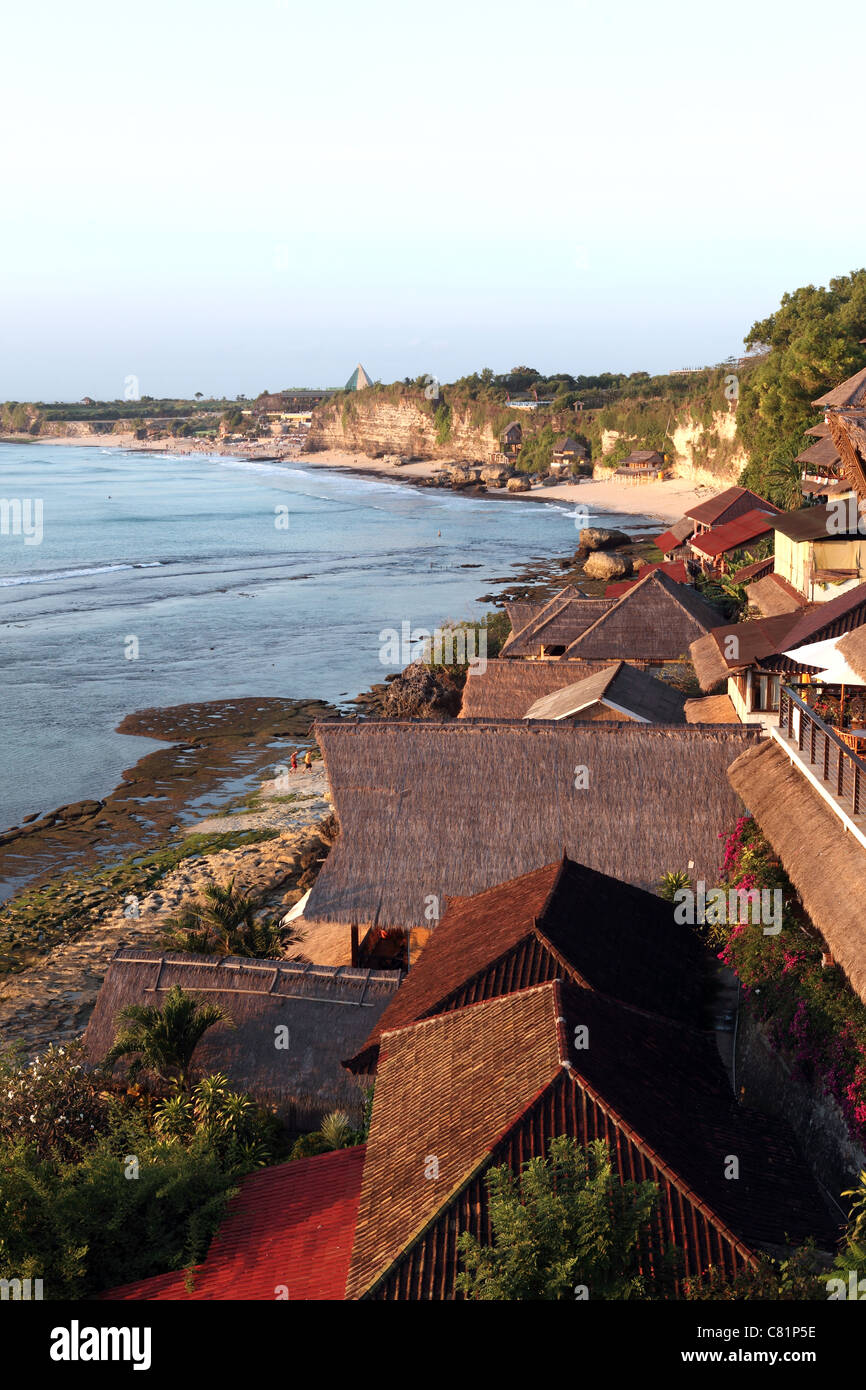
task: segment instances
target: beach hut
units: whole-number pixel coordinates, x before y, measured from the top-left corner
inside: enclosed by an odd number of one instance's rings
[[[587,462],[589,456],[586,446],[568,435],[553,451],[551,468],[554,472],[563,473],[571,470],[575,465]]]
[[[835,1233],[817,1188],[784,1125],[738,1105],[712,1038],[675,1022],[626,1006],[597,992],[556,980],[429,1018],[383,1035],[346,1297],[367,1300],[453,1299],[458,1260],[456,1233],[466,1230],[486,1244],[492,1237],[485,1172],[504,1163],[517,1174],[528,1158],[547,1157],[551,1139],[562,1134],[584,1145],[601,1136],[608,1140],[612,1162],[621,1179],[648,1179],[658,1184],[658,1208],[639,1238],[640,1267],[658,1269],[664,1250],[675,1245],[682,1261],[678,1277],[701,1280],[712,1268],[728,1279],[753,1266],[759,1249],[788,1247],[812,1236],[821,1249],[831,1249]],[[739,1181],[727,1181],[722,1157],[738,1155]],[[588,1048],[574,1045],[584,1029],[593,1042]]]
[[[505,721],[490,723],[462,720],[439,723],[344,721],[316,725],[341,833],[312,887],[304,911],[305,922],[339,924],[358,949],[371,929],[399,929],[410,935],[410,965],[438,923],[452,894],[470,895],[560,858],[561,854],[652,892],[669,869],[711,882],[717,873],[719,827],[735,821],[742,809],[723,776],[728,765],[761,731],[744,725],[723,729],[593,722]]]
[[[472,896],[449,898],[447,910],[429,943],[358,1052],[344,1064],[358,1075],[374,1072],[383,1034],[438,1014],[558,978],[604,993],[632,1006],[674,1018],[698,1029],[707,1025],[706,998],[712,960],[689,927],[675,924],[673,904],[562,856],[561,860]]]
[[[216,1071],[225,1073],[232,1086],[277,1109],[291,1128],[314,1129],[324,1114],[338,1107],[359,1118],[363,1098],[339,1062],[360,1044],[399,986],[401,972],[324,966],[292,961],[200,956],[188,953],[166,954],[129,947],[118,950],[111,960],[83,1040],[90,1063],[99,1065],[116,1039],[118,1012],[128,1004],[162,1007],[168,990],[177,984],[191,995],[222,1006],[235,1026],[217,1025],[205,1034],[192,1057],[194,1078]],[[289,1045],[281,1049],[274,1040],[277,1028],[286,1027]]]
[[[683,661],[691,644],[719,624],[720,613],[689,586],[677,582],[656,568],[642,578],[618,599],[605,601],[609,606],[565,647],[564,657],[584,660],[623,659],[657,665]]]
[[[644,672],[619,661],[562,689],[541,697],[532,704],[523,717],[528,720],[533,719],[563,721],[627,720],[642,723],[680,724],[685,722],[684,710],[685,697],[671,686]]]

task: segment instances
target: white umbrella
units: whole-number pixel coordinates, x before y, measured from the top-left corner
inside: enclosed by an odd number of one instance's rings
[[[839,637],[806,644],[794,649],[785,651],[784,655],[804,665],[820,668],[819,673],[811,678],[828,684],[849,685],[863,687],[866,683],[852,668],[838,650],[837,645]]]

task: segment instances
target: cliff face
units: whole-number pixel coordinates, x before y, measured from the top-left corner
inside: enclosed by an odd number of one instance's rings
[[[384,453],[428,459],[442,459],[466,461],[488,460],[499,448],[491,420],[482,418],[482,412],[452,410],[449,415],[447,434],[435,417],[436,402],[429,403],[434,409],[426,409],[417,401],[407,398],[390,401],[373,392],[359,392],[351,397],[339,397],[319,405],[314,411],[307,446],[310,451],[330,449],[373,455]]]

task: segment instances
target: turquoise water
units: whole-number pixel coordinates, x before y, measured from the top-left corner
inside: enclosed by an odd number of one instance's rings
[[[477,616],[490,606],[476,601],[520,562],[571,553],[578,541],[569,507],[527,501],[473,498],[298,464],[262,464],[223,459],[124,453],[118,449],[0,444],[0,498],[42,502],[42,540],[30,545],[9,514],[0,537],[0,638],[4,762],[0,792],[0,827],[18,823],[23,815],[110,792],[124,770],[157,744],[112,732],[126,713],[146,707],[245,696],[319,697],[338,703],[354,696],[394,667],[380,663],[380,631],[403,624],[431,629],[444,619]],[[646,519],[613,517],[613,523],[646,530]]]

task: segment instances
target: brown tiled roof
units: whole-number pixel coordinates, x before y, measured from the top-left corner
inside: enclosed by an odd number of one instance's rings
[[[631,1004],[700,1027],[703,1022],[703,977],[708,959],[689,928],[676,925],[671,903],[566,858],[470,897],[452,897],[427,946],[352,1062],[372,1063],[382,1033],[449,1010],[464,1002],[469,984],[478,998],[493,997],[558,975]],[[530,942],[538,943],[526,974],[515,984],[516,950]]]
[[[619,661],[566,687],[539,698],[525,713],[525,718],[557,720],[579,715],[602,702],[615,716],[620,712],[622,718],[632,717],[654,723],[678,724],[684,722],[684,696],[670,685],[647,673]]]
[[[802,610],[807,604],[807,600],[781,575],[772,573],[746,586],[746,592],[749,602],[759,609],[763,617],[773,617]]]
[[[691,645],[691,658],[702,689],[710,692],[731,673],[757,664],[791,646],[790,634],[799,621],[800,609],[793,612],[714,628],[708,635]],[[736,645],[730,647],[731,655],[726,654],[727,638],[736,638]]]
[[[730,575],[731,582],[738,584],[744,584],[762,577],[773,570],[774,559],[772,555],[760,560],[755,561],[748,565],[742,567]]]
[[[808,642],[841,635],[866,622],[866,582],[827,602],[818,603],[801,615],[796,625],[788,632],[783,648],[789,650]]]
[[[565,657],[591,660],[618,658],[637,660],[677,660],[687,652],[690,644],[717,624],[721,615],[717,609],[706,603],[694,589],[671,579],[660,570],[654,570],[617,600],[565,650]]]
[[[723,775],[729,763],[759,732],[753,728],[697,729],[692,727],[591,722],[568,724],[530,721],[484,723],[458,719],[446,723],[347,721],[316,725],[341,831],[313,886],[304,913],[306,919],[404,928],[429,926],[429,898],[475,893],[559,858],[564,851],[577,861],[652,891],[666,869],[686,869],[691,859],[696,877],[713,878],[718,865],[718,829],[741,813]]]
[[[687,517],[697,524],[712,526],[732,519],[755,508],[772,512],[779,511],[774,505],[750,490],[738,487],[731,487],[718,494],[694,506],[686,513]]]
[[[759,1244],[797,1242],[813,1234],[826,1246],[833,1236],[817,1190],[782,1126],[737,1106],[713,1038],[620,1004],[594,992],[553,982],[438,1016],[383,1036],[356,1233],[347,1284],[347,1298],[369,1296],[406,1252],[450,1208],[470,1181],[496,1160],[509,1135],[527,1126],[530,1113],[557,1084],[564,1096],[555,1129],[585,1142],[602,1132],[613,1138],[612,1157],[623,1176],[631,1176],[626,1150],[635,1145],[664,1191],[664,1226],[685,1245],[696,1246],[697,1226],[691,1237],[687,1210],[698,1207],[722,1241],[735,1247],[746,1260]],[[732,1153],[740,1158],[739,1180],[725,1180],[725,1162]],[[456,1261],[452,1252],[440,1298],[451,1296]],[[589,1047],[573,1046],[578,1026],[588,1028]],[[692,1248],[692,1258],[706,1269],[707,1256]],[[580,1115],[590,1113],[591,1133]],[[680,1195],[667,1204],[670,1188]]]

